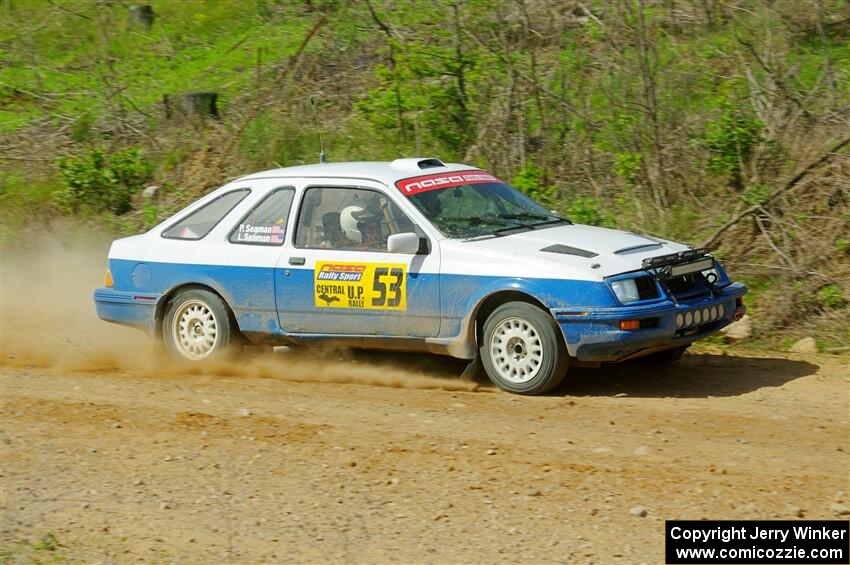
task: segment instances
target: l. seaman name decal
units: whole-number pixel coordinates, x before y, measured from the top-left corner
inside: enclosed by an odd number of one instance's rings
[[[348,308],[406,310],[406,266],[402,264],[317,262],[314,271],[314,302],[316,307],[325,308]]]

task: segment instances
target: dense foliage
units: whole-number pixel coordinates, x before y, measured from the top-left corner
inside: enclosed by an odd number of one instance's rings
[[[850,341],[846,309],[850,275],[850,164],[847,141],[850,130],[850,5],[844,0],[549,0],[337,0],[248,0],[204,3],[150,0],[156,16],[150,29],[131,21],[127,4],[115,1],[1,0],[0,29],[4,223],[14,223],[20,205],[91,213],[114,229],[133,231],[149,226],[186,201],[236,175],[258,169],[317,161],[320,129],[331,159],[387,159],[420,154],[476,164],[512,182],[542,203],[582,222],[642,231],[712,246],[754,290],[751,302],[759,329],[791,327],[791,334],[815,333],[823,348],[839,351]],[[218,92],[220,119],[177,119],[164,113],[163,96],[197,91]],[[142,199],[136,192],[147,181],[162,186],[155,202]]]
[[[101,149],[95,147],[82,156],[73,156],[58,158],[57,163],[64,188],[57,195],[57,201],[66,211],[77,212],[83,210],[97,212],[108,210],[117,214],[123,214],[132,209],[131,198],[151,176],[151,165],[143,159],[137,148],[133,147],[113,153],[107,158]]]

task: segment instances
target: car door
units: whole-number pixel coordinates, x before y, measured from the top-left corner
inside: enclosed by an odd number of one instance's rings
[[[276,291],[280,325],[286,333],[407,337],[425,337],[438,335],[440,322],[439,269],[439,250],[388,195],[377,187],[363,186],[362,181],[358,187],[338,183],[309,185],[302,191],[292,244],[278,266],[276,277]],[[388,253],[386,239],[392,234],[416,232],[421,238],[420,254]]]

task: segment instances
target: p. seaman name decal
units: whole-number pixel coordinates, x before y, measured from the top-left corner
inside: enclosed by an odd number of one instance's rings
[[[240,224],[231,239],[241,243],[279,244],[283,244],[284,226],[279,224],[267,226],[257,226],[249,224]]]
[[[316,307],[325,308],[346,308],[406,310],[406,266],[402,264],[378,263],[355,263],[317,262],[314,271],[314,302]]]
[[[414,195],[423,192],[471,184],[492,183],[502,183],[499,179],[492,175],[483,171],[465,171],[454,173],[444,173],[421,176],[400,180],[396,182],[397,188],[403,193],[407,195]]]

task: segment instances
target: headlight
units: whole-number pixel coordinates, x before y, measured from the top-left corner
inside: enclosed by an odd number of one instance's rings
[[[712,268],[707,270],[701,272],[701,273],[707,282],[712,285],[718,283],[720,279],[719,274],[715,268]]]
[[[639,296],[637,286],[634,279],[624,279],[622,280],[618,280],[611,283],[612,288],[616,296],[621,303],[626,303],[639,300]]]

